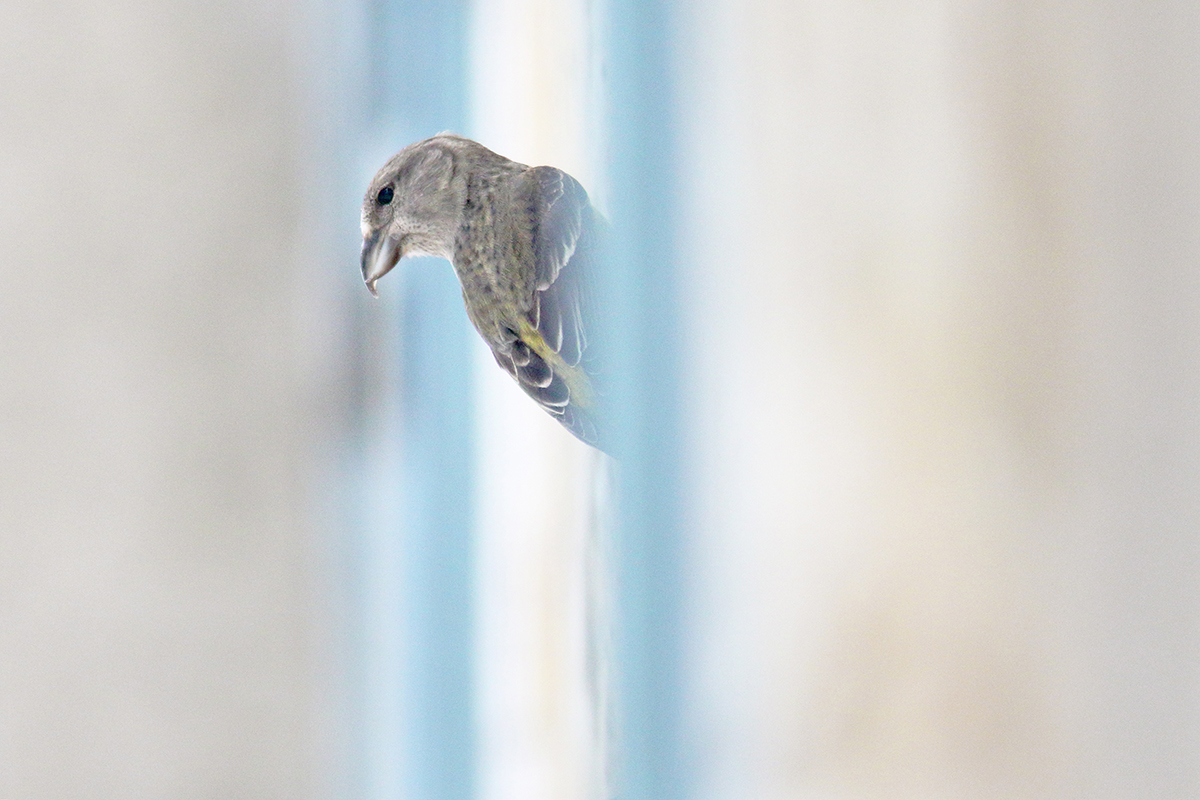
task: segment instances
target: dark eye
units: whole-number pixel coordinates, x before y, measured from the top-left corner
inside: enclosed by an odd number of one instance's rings
[[[390,186],[386,186],[379,190],[376,200],[378,205],[386,205],[390,204],[394,196],[394,189]]]

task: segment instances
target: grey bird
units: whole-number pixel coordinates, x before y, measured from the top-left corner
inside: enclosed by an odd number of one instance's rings
[[[606,446],[602,413],[604,397],[595,343],[589,341],[595,302],[589,284],[607,237],[607,224],[591,204],[585,189],[567,173],[550,166],[531,167],[512,161],[471,140],[445,132],[402,149],[373,178],[362,205],[362,275],[368,289],[376,296],[376,283],[406,255],[431,255],[449,259],[460,281],[467,315],[499,363],[537,403],[582,441],[603,450]]]

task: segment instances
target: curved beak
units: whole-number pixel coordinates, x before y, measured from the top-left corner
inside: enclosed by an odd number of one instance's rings
[[[364,238],[361,255],[361,268],[364,281],[372,296],[379,297],[375,287],[376,282],[394,267],[399,260],[400,256],[399,249],[395,240],[379,231],[374,231],[369,236]]]

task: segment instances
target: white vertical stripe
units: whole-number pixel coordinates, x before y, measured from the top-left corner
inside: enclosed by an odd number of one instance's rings
[[[596,457],[518,389],[480,342],[477,351],[477,424],[479,433],[478,556],[478,654],[480,754],[479,796],[485,800],[560,800],[595,797],[600,749],[595,739],[586,660],[585,566]],[[595,115],[591,41],[584,3],[540,0],[482,0],[475,4],[472,55],[473,100],[470,135],[503,155],[531,165],[549,164],[568,171],[589,187],[599,124]]]

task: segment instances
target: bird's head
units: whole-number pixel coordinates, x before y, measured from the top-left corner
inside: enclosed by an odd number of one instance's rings
[[[361,262],[362,275],[369,291],[377,296],[375,283],[403,257],[409,255],[429,255],[451,258],[455,233],[459,226],[465,194],[465,179],[458,174],[453,137],[442,135],[410,145],[391,158],[373,179],[363,201],[361,220],[363,239]]]

